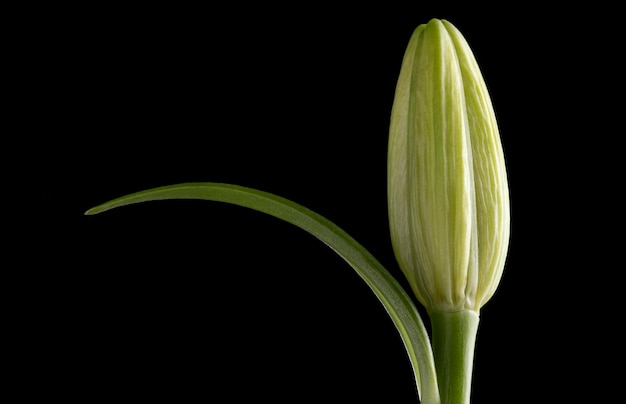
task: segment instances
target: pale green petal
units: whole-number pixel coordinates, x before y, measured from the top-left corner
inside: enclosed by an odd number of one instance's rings
[[[395,254],[401,268],[407,277],[419,300],[424,304],[425,297],[415,287],[416,283],[415,276],[417,272],[415,247],[409,236],[409,226],[407,198],[407,132],[409,108],[409,93],[411,76],[415,60],[415,53],[420,37],[425,25],[420,25],[414,32],[410,40],[405,53],[396,89],[395,97],[391,115],[388,155],[388,198],[390,231]]]
[[[491,297],[500,281],[508,248],[510,220],[509,205],[509,191],[503,152],[495,114],[487,88],[477,62],[466,40],[452,24],[444,20],[443,22],[454,42],[462,74],[470,129],[473,158],[474,178],[476,192],[478,251],[480,266],[480,272],[477,296],[477,309]]]
[[[461,75],[453,44],[442,23],[438,20],[432,20],[427,24],[418,54],[411,85],[411,112],[408,141],[409,169],[413,175],[409,203],[413,214],[411,218],[413,237],[417,244],[418,260],[427,264],[427,270],[419,272],[430,291],[433,306],[455,307],[463,304],[470,248],[472,216],[470,147],[467,141],[468,131]]]

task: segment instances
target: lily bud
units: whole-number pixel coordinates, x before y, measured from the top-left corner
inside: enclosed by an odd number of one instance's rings
[[[504,157],[493,107],[484,81],[471,49],[462,35],[452,24],[444,20],[434,19],[416,29],[410,40],[404,57],[396,90],[391,119],[388,158],[388,197],[390,228],[395,255],[417,298],[431,312],[449,312],[467,310],[478,312],[494,293],[502,274],[509,243],[509,195]]]

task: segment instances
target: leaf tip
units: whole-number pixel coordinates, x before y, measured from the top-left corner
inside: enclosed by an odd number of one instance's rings
[[[102,212],[105,210],[107,210],[99,206],[95,206],[97,207],[93,207],[85,211],[84,214],[86,216],[91,216]]]

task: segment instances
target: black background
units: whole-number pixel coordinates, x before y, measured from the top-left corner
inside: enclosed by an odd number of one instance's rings
[[[97,398],[166,399],[173,402],[200,401],[227,402],[252,399],[285,402],[312,400],[415,402],[414,378],[402,342],[382,305],[346,263],[313,237],[279,220],[237,207],[200,201],[153,202],[86,218],[82,212],[95,205],[134,191],[181,182],[204,181],[232,183],[276,193],[308,207],[335,222],[365,246],[406,286],[392,253],[387,226],[386,197],[386,146],[391,104],[404,49],[414,28],[434,17],[448,19],[460,29],[472,47],[486,79],[498,117],[509,173],[512,207],[512,233],[509,258],[497,294],[481,311],[473,389],[473,403],[537,400],[589,397],[598,391],[579,361],[597,356],[590,319],[611,297],[598,304],[589,297],[604,266],[593,241],[607,223],[594,212],[610,208],[618,181],[597,174],[615,171],[612,159],[599,158],[607,144],[607,120],[617,109],[605,101],[617,85],[615,46],[606,41],[616,29],[605,9],[557,10],[519,6],[436,7],[417,2],[410,6],[363,6],[343,9],[318,5],[205,7],[112,7],[58,10],[35,40],[39,61],[46,69],[34,68],[39,85],[36,103],[46,111],[37,119],[48,129],[36,148],[43,163],[35,178],[45,178],[38,197],[48,207],[47,222],[32,232],[46,244],[36,252],[53,265],[26,275],[44,303],[33,303],[35,331],[29,338],[39,354],[37,372],[49,381],[50,394],[90,401]]]

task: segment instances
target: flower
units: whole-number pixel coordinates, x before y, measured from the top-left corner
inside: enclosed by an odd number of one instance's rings
[[[388,200],[391,238],[397,260],[419,301],[431,312],[446,312],[469,310],[477,312],[492,296],[500,281],[508,248],[510,222],[508,185],[504,157],[495,115],[485,82],[471,50],[461,33],[449,21],[434,19],[414,30],[403,60],[392,109],[388,156]]]

